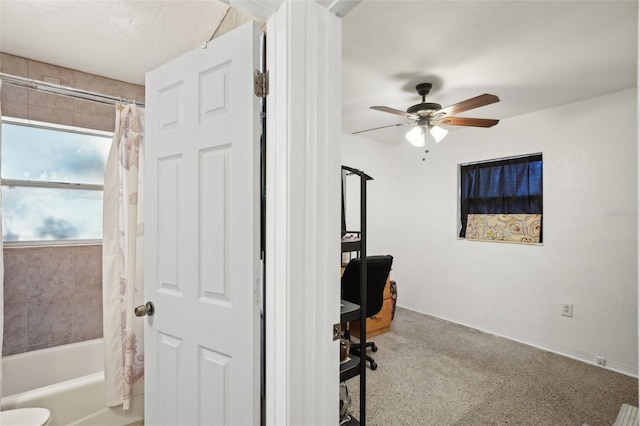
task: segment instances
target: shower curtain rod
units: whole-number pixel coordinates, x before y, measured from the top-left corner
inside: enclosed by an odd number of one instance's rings
[[[113,96],[73,88],[51,83],[10,75],[11,74],[0,73],[0,79],[6,84],[20,87],[24,87],[37,90],[43,92],[76,98],[105,104],[114,105],[129,103],[133,103],[140,107],[145,107],[144,103],[128,100]]]

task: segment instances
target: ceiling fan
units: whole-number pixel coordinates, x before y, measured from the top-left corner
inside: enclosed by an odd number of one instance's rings
[[[499,102],[499,98],[491,94],[483,94],[449,106],[445,108],[436,103],[425,102],[426,95],[431,91],[432,83],[421,83],[416,86],[416,90],[422,98],[422,102],[407,108],[407,112],[384,106],[372,106],[371,109],[393,114],[412,120],[412,123],[400,123],[354,132],[356,134],[389,127],[395,127],[415,124],[415,127],[408,132],[405,137],[414,146],[422,148],[425,144],[430,134],[436,142],[440,142],[449,131],[437,125],[447,125],[481,127],[492,127],[500,121],[495,119],[456,117],[452,115],[494,103]]]

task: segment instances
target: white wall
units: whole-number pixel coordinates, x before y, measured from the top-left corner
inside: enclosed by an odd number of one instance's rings
[[[360,168],[377,179],[370,186],[369,219],[370,253],[387,252],[394,255],[393,279],[398,282],[400,305],[593,363],[596,356],[605,356],[608,368],[632,375],[638,374],[637,315],[637,155],[636,151],[637,89],[630,89],[593,99],[504,120],[492,129],[466,129],[450,133],[441,144],[430,146],[426,161],[422,162],[423,151],[406,144],[382,147],[377,142],[344,135],[342,146],[343,163]],[[458,185],[456,164],[535,152],[543,152],[544,206],[543,222],[544,246],[465,241],[457,238]],[[561,303],[573,303],[574,318],[561,316]]]
[[[342,153],[342,164],[363,171],[374,179],[367,182],[367,224],[369,231],[367,235],[367,255],[381,255],[392,254],[390,241],[394,238],[393,228],[394,216],[389,216],[394,209],[396,192],[394,187],[396,183],[394,171],[395,167],[393,158],[397,148],[388,144],[343,134],[341,149]],[[358,176],[352,175],[347,177],[345,190],[346,196],[346,219],[347,229],[356,231],[360,230],[360,180]]]

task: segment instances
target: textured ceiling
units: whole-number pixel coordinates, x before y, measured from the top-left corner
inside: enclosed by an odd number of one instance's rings
[[[407,121],[402,118],[369,109],[372,105],[383,105],[404,110],[421,100],[413,88],[419,82],[430,82],[435,85],[426,100],[446,106],[487,92],[500,96],[501,102],[465,113],[460,116],[502,119],[637,86],[638,1],[385,1],[365,0],[343,19],[343,130],[347,133]],[[394,143],[403,143],[407,127],[396,127],[361,134],[368,138]]]
[[[0,0],[0,51],[11,54],[138,84],[144,84],[145,73],[199,46],[210,37],[223,18],[229,6],[217,0],[197,1],[184,0],[176,1],[141,0],[133,1],[50,0],[46,1]]]

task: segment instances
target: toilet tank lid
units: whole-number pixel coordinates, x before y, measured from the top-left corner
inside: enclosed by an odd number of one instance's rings
[[[50,417],[50,413],[48,409],[42,408],[21,408],[19,409],[13,409],[0,412],[0,424],[7,426],[41,426],[46,424]]]

